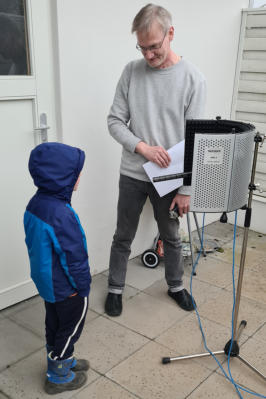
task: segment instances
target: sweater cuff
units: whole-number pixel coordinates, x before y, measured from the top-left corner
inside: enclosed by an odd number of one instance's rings
[[[131,152],[132,153],[134,153],[136,148],[137,144],[142,141],[141,139],[137,137],[132,135],[132,136],[125,146],[127,150]]]
[[[181,186],[178,190],[178,194],[187,195],[191,195],[191,186]]]

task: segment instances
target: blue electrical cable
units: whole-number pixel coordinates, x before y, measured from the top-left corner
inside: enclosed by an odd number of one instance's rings
[[[190,280],[190,291],[192,298],[193,305],[196,313],[200,329],[202,336],[205,349],[207,350],[214,359],[223,373],[226,378],[233,384],[239,397],[243,399],[243,398],[239,390],[243,390],[245,392],[258,397],[262,398],[266,398],[266,396],[256,393],[245,388],[235,382],[232,376],[230,366],[230,356],[232,348],[233,342],[233,334],[234,336],[233,329],[234,320],[235,300],[235,279],[234,275],[235,267],[235,246],[236,236],[237,214],[236,210],[235,215],[234,231],[233,248],[233,265],[232,269],[233,281],[233,301],[232,318],[231,339],[229,351],[228,356],[228,365],[229,377],[223,367],[219,361],[209,348],[208,348],[204,332],[202,326],[200,316],[197,309],[193,296],[192,291],[192,280],[195,273],[196,267],[202,252],[203,247],[204,233],[204,229],[205,213],[203,213],[201,245],[199,253],[195,262],[192,266],[192,270]]]

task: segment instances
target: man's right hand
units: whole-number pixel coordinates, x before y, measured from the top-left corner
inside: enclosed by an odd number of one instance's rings
[[[171,159],[168,153],[163,147],[159,146],[150,146],[142,141],[137,144],[135,151],[143,156],[148,160],[158,165],[159,167],[164,168],[168,167],[171,161]]]

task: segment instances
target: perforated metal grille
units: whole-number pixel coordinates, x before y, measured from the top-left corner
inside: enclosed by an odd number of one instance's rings
[[[192,192],[191,205],[192,210],[199,211],[208,211],[213,212],[227,209],[231,170],[232,158],[235,135],[220,135],[222,134],[212,135],[196,134],[195,140],[193,162]],[[206,162],[206,152],[212,149],[220,149],[223,155],[218,164],[213,164]]]
[[[247,201],[248,191],[248,187],[250,182],[251,170],[251,166],[253,154],[254,146],[254,132],[248,132],[240,135],[236,135],[234,157],[232,171],[232,176],[228,209],[230,211],[238,209],[245,205]]]

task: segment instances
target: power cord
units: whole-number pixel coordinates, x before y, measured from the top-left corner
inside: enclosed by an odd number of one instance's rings
[[[193,276],[195,275],[195,271],[200,257],[203,249],[204,235],[204,231],[205,213],[203,213],[202,227],[201,244],[200,250],[193,266],[192,264],[192,270],[190,280],[190,291],[192,298],[193,305],[197,316],[199,326],[203,340],[204,346],[205,348],[210,354],[214,359],[223,373],[226,379],[230,381],[234,386],[239,397],[243,399],[240,390],[260,398],[266,398],[266,396],[256,393],[245,388],[235,382],[232,376],[230,366],[230,355],[232,350],[233,340],[234,310],[235,312],[235,278],[234,274],[235,270],[235,249],[236,235],[237,215],[237,211],[235,211],[234,233],[233,244],[233,262],[232,269],[233,291],[233,307],[232,311],[231,334],[231,339],[229,351],[228,356],[228,360],[227,364],[228,368],[229,376],[227,374],[225,370],[217,358],[208,347],[207,344],[200,317],[196,305],[194,301],[192,287]]]

